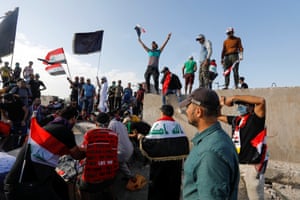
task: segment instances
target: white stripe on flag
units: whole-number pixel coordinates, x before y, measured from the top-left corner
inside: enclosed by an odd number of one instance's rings
[[[48,65],[46,68],[46,72],[47,70],[49,74],[52,75],[62,75],[67,73],[65,71],[61,64],[55,64],[53,65]]]

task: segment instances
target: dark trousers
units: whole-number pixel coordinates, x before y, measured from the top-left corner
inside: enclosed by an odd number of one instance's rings
[[[113,179],[111,180],[107,180],[100,183],[89,183],[85,182],[82,180],[79,181],[79,186],[81,198],[81,200],[89,200],[98,199],[109,200],[113,200],[115,199],[112,188],[114,180]]]
[[[225,71],[232,66],[234,62],[238,60],[239,58],[238,54],[232,54],[225,56],[224,63],[224,71]],[[238,88],[239,80],[239,63],[237,63],[233,69],[234,83],[236,88]],[[225,87],[228,87],[230,82],[230,74],[232,73],[230,73],[226,76],[225,77]]]
[[[113,96],[108,98],[109,106],[109,111],[112,112],[115,108],[115,97]]]
[[[157,94],[159,91],[159,73],[158,66],[148,66],[146,71],[144,75],[145,80],[147,89],[147,92],[150,92],[150,80],[151,74],[154,82],[154,87],[156,91]]]
[[[209,60],[205,65],[205,62],[200,63],[199,78],[199,87],[202,87],[209,88],[209,62],[210,64]]]
[[[150,166],[150,180],[148,194],[148,200],[179,200],[180,198],[181,189],[182,169],[182,165],[183,161],[181,160],[174,160],[170,161],[160,161],[152,162]]]

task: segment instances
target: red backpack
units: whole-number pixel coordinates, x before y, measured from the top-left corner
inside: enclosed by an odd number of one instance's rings
[[[86,151],[85,165],[83,171],[82,176],[82,180],[89,183],[95,183],[111,179],[115,177],[119,166],[118,161],[117,153],[118,145],[118,137],[116,133],[109,129],[101,128],[97,128],[99,129],[94,129],[90,130],[85,133]]]

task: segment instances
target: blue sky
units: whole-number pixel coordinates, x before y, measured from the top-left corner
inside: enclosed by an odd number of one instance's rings
[[[108,77],[109,83],[113,80],[122,80],[125,87],[129,81],[134,84],[144,81],[143,75],[148,61],[147,54],[138,42],[134,28],[135,24],[140,24],[146,29],[146,33],[142,35],[142,39],[148,47],[154,39],[160,46],[171,31],[172,37],[161,55],[160,62],[160,69],[166,66],[181,77],[181,69],[183,64],[191,54],[197,61],[199,57],[199,44],[195,40],[196,36],[202,32],[213,44],[213,57],[217,61],[219,75],[215,81],[221,85],[225,82],[222,75],[223,69],[220,60],[223,41],[226,37],[225,31],[227,27],[231,26],[235,28],[235,35],[241,37],[244,48],[244,59],[240,65],[240,75],[244,76],[250,88],[260,88],[271,87],[273,82],[278,87],[294,87],[300,85],[298,59],[300,48],[300,22],[299,17],[300,1],[292,0],[262,0],[245,1],[231,0],[226,1],[218,0],[188,0],[184,1],[160,0],[145,1],[141,0],[88,0],[84,1],[76,0],[28,0],[24,1],[12,0],[1,0],[0,15],[4,15],[6,11],[19,7],[19,17],[13,63],[19,62],[24,69],[30,59],[34,62],[35,72],[40,73],[42,79],[46,84],[48,88],[43,94],[56,95],[63,97],[68,96],[70,91],[66,76],[51,76],[44,70],[45,66],[36,58],[44,58],[48,51],[61,47],[65,49],[68,65],[64,65],[65,69],[69,68],[72,77],[78,75],[95,80],[96,75]],[[74,55],[72,49],[72,42],[74,33],[95,31],[104,29],[104,35],[101,53],[96,53],[85,55]],[[193,88],[199,87],[197,77]],[[12,56],[7,56],[3,61],[10,61]],[[233,79],[231,74],[230,88],[233,86]],[[214,84],[213,88],[217,89],[217,84]]]

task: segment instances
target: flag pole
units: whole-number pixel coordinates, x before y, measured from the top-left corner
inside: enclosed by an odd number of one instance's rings
[[[72,81],[72,78],[69,68],[68,64],[67,59],[66,59],[66,63],[69,76]],[[67,57],[66,56],[64,52],[65,51],[63,51],[65,58]]]
[[[10,44],[11,42],[12,53],[10,66],[12,70],[13,61],[14,55],[14,46],[15,42],[11,41]]]
[[[100,67],[100,63],[101,51],[99,53],[98,63],[97,72],[97,78],[98,76]]]
[[[68,65],[68,63],[66,62],[68,73],[71,80],[72,80],[72,78]]]

